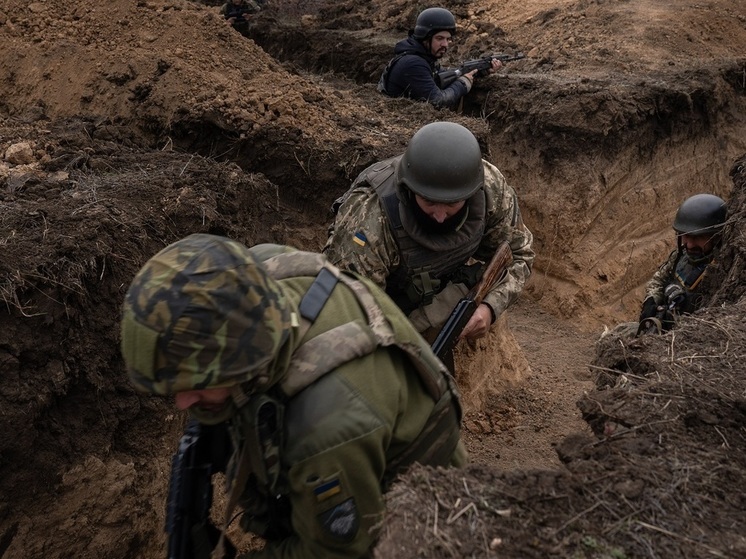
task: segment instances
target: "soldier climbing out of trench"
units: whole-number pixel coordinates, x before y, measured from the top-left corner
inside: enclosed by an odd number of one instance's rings
[[[348,191],[332,205],[335,216],[324,251],[334,265],[370,278],[387,292],[431,343],[458,302],[479,280],[483,262],[489,262],[503,240],[508,242],[512,253],[512,261],[501,278],[484,298],[463,330],[462,337],[472,339],[484,336],[503,311],[516,300],[529,276],[534,258],[532,234],[523,222],[516,193],[496,167],[483,159],[477,139],[467,128],[452,122],[434,122],[426,125],[415,133],[403,154],[376,163],[361,172]],[[447,355],[443,360],[453,372],[452,355]]]

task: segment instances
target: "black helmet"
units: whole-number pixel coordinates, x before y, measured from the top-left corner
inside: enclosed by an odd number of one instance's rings
[[[678,209],[673,224],[673,229],[679,234],[702,235],[719,233],[726,221],[726,204],[724,200],[717,196],[710,194],[697,194],[686,199]]]
[[[468,199],[482,187],[484,182],[484,171],[480,147],[476,138],[467,128],[453,122],[434,122],[426,125],[416,132],[410,141],[397,167],[397,182],[404,185],[413,192],[432,202],[450,203]]]
[[[440,31],[449,31],[454,36],[456,32],[456,24],[455,19],[451,12],[443,8],[427,8],[418,15],[415,25],[413,36],[416,40],[420,41],[429,37]]]

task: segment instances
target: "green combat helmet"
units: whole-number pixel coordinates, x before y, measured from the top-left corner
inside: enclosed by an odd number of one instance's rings
[[[484,186],[484,171],[480,147],[476,138],[467,128],[453,122],[435,122],[426,125],[416,132],[410,141],[397,167],[397,182],[404,185],[411,191],[432,202],[451,203],[468,199]]]
[[[256,388],[280,380],[270,378],[269,367],[289,337],[291,328],[291,309],[281,289],[244,245],[222,237],[203,234],[193,234],[168,246],[150,259],[136,275],[125,297],[121,327],[121,349],[131,381],[141,391],[159,394],[168,394],[182,391],[230,387],[250,380]]]
[[[696,194],[686,199],[678,209],[673,224],[673,228],[678,234],[699,235],[715,234],[720,232],[726,221],[726,204],[724,200],[717,196],[710,194]]]

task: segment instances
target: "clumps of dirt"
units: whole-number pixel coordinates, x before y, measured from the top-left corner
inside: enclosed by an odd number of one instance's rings
[[[558,455],[567,468],[560,471],[497,472],[474,466],[461,471],[415,467],[395,485],[387,496],[388,513],[375,557],[397,556],[543,558],[548,556],[575,557],[740,557],[746,553],[745,522],[742,512],[746,504],[746,378],[743,374],[742,357],[746,351],[746,299],[737,295],[682,319],[675,329],[663,336],[650,335],[628,340],[609,335],[600,340],[591,369],[597,373],[597,390],[584,396],[577,404],[595,436],[573,434],[557,446]],[[734,190],[729,207],[732,226],[724,237],[723,254],[741,255],[745,245],[742,237],[744,202],[743,158],[733,168]],[[744,259],[733,256],[729,277],[742,279]]]
[[[504,473],[475,466],[459,472],[418,467],[405,476],[387,496],[388,515],[375,557],[397,556],[542,558],[547,557],[738,557],[746,553],[742,510],[746,502],[746,386],[739,357],[746,351],[746,328],[742,319],[746,306],[743,301],[726,309],[709,309],[664,337],[649,337],[626,352],[645,364],[645,374],[637,368],[616,372],[617,384],[587,395],[578,404],[597,437],[582,435],[568,437],[556,448],[567,470]],[[617,362],[607,363],[602,356],[595,363],[597,367],[616,366]]]
[[[746,231],[742,225],[746,220],[746,154],[736,160],[730,171],[730,175],[734,184],[734,188],[727,202],[728,220],[723,236],[723,244],[713,265],[712,269],[704,279],[702,288],[704,292],[713,294],[708,305],[713,306],[735,302],[741,299],[746,292]]]
[[[142,554],[141,536],[156,546],[163,544],[162,522],[155,526],[151,518],[162,517],[168,471],[168,450],[178,438],[182,420],[175,421],[167,400],[138,396],[122,371],[118,348],[120,304],[130,281],[145,260],[169,243],[195,231],[229,236],[246,243],[283,242],[293,229],[283,223],[293,212],[278,207],[276,190],[263,176],[244,173],[235,165],[168,150],[150,151],[139,148],[127,130],[87,120],[69,120],[58,124],[3,122],[0,126],[0,226],[0,302],[5,309],[0,315],[0,408],[0,431],[9,435],[0,439],[0,515],[4,520],[0,541],[0,556],[48,556],[48,532],[70,554],[80,557],[110,556],[116,546],[123,557]],[[145,520],[142,514],[142,502],[153,503]],[[109,484],[113,475],[121,483]],[[118,528],[127,525],[130,535]]]

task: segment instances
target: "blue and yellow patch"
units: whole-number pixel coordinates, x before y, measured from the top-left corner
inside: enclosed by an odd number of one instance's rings
[[[366,246],[367,242],[367,238],[366,238],[365,234],[360,231],[357,231],[353,237],[354,242],[362,247]]]
[[[319,486],[314,489],[314,493],[318,502],[320,502],[333,496],[341,492],[341,488],[340,483],[338,479],[334,479]]]

